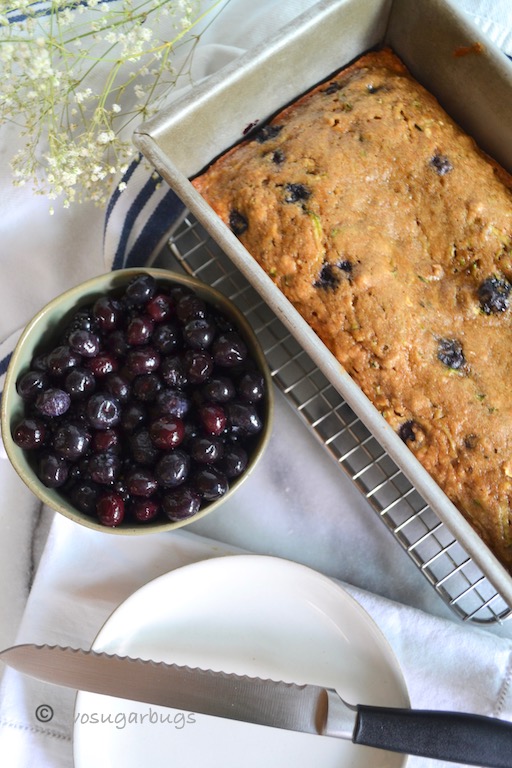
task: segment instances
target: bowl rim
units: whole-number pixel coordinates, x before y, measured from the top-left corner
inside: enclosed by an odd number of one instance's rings
[[[44,305],[28,322],[17,341],[7,368],[1,402],[0,422],[3,444],[9,461],[20,478],[35,496],[53,510],[83,526],[98,531],[119,535],[136,535],[172,531],[197,521],[218,508],[229,499],[254,471],[270,440],[274,418],[274,396],[272,376],[261,345],[254,331],[244,315],[234,302],[214,287],[192,276],[166,269],[142,266],[115,270],[96,275],[62,292]],[[214,306],[228,314],[238,327],[264,377],[266,388],[264,411],[264,425],[247,467],[242,474],[231,482],[228,490],[224,495],[206,505],[193,516],[175,522],[163,520],[145,523],[123,523],[115,527],[105,526],[93,517],[79,511],[60,494],[59,490],[46,487],[35,475],[30,465],[26,451],[15,445],[11,432],[15,408],[22,409],[23,402],[16,391],[16,382],[21,373],[27,348],[33,355],[42,337],[55,335],[57,326],[62,325],[66,317],[81,306],[89,305],[93,294],[99,295],[122,288],[131,279],[140,274],[150,274],[158,280],[176,283],[190,287]],[[63,304],[70,304],[55,319],[54,327],[48,327],[48,322]],[[46,320],[47,325],[39,336],[39,342],[34,340],[33,334]]]

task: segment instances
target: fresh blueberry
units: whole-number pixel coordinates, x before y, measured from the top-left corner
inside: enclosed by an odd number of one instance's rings
[[[88,359],[84,362],[84,366],[93,373],[96,379],[104,378],[118,371],[119,363],[117,357],[111,352],[103,352],[93,357]]]
[[[190,441],[189,446],[191,456],[193,460],[201,464],[212,464],[217,462],[223,457],[224,451],[224,444],[220,439],[214,436],[202,437],[204,436],[197,436]]]
[[[125,317],[125,311],[121,303],[116,299],[110,296],[102,296],[95,301],[92,312],[99,328],[103,332],[111,332],[117,330],[121,325]]]
[[[69,475],[69,464],[64,458],[53,453],[49,452],[42,455],[39,462],[37,474],[42,483],[49,488],[59,488],[65,484]]]
[[[94,454],[88,462],[87,467],[88,477],[94,482],[101,485],[111,485],[119,478],[122,467],[122,462],[119,456],[115,453],[108,451],[107,452]]]
[[[125,480],[128,493],[132,496],[147,498],[152,497],[156,492],[158,488],[158,483],[153,472],[149,468],[137,467],[129,471],[126,476]]]
[[[28,402],[32,401],[49,386],[49,380],[48,376],[45,372],[33,370],[29,370],[16,382],[16,390],[18,394],[24,401]]]
[[[248,462],[248,453],[241,445],[237,443],[226,445],[224,449],[224,454],[220,463],[220,467],[228,479],[236,478],[241,475],[247,466]]]
[[[96,390],[96,380],[94,374],[89,370],[78,367],[70,371],[65,378],[64,383],[65,389],[73,400],[80,400],[85,398]]]
[[[150,423],[149,428],[149,434],[154,445],[158,448],[164,450],[169,450],[177,447],[183,441],[185,434],[185,428],[182,420],[178,417],[167,415],[162,415]]]
[[[146,311],[151,318],[157,323],[161,323],[169,318],[174,314],[175,308],[174,302],[172,300],[167,294],[161,292],[152,297],[146,306]]]
[[[141,401],[134,400],[129,402],[122,408],[120,425],[126,434],[130,435],[145,425],[148,419],[148,412],[146,406],[146,404]]]
[[[126,331],[126,339],[129,346],[138,346],[148,343],[152,336],[154,329],[154,320],[148,315],[137,315],[129,321]]]
[[[39,394],[36,399],[35,405],[40,414],[51,418],[63,415],[69,408],[71,404],[71,399],[69,393],[59,388],[52,387]]]
[[[96,507],[100,492],[100,487],[91,481],[85,480],[80,480],[72,486],[70,493],[70,498],[73,504],[82,512],[89,515],[94,515],[96,511]]]
[[[206,349],[210,347],[216,335],[216,328],[213,322],[209,317],[203,318],[195,318],[191,319],[184,325],[183,332],[183,337],[185,342],[190,348],[197,349]]]
[[[213,372],[214,368],[214,360],[211,354],[206,351],[200,350],[189,350],[185,351],[184,360],[185,372],[188,381],[192,384],[203,384],[209,379]]]
[[[58,377],[64,375],[73,368],[79,365],[82,361],[81,355],[80,355],[75,352],[67,345],[60,345],[54,349],[48,354],[47,359],[48,370],[50,375]]]
[[[160,374],[165,383],[170,387],[174,387],[181,388],[186,386],[189,380],[186,365],[183,356],[179,355],[169,355],[164,358],[160,370]]]
[[[103,430],[98,430],[93,432],[90,445],[92,451],[99,453],[108,452],[115,452],[120,453],[122,450],[122,443],[123,439],[120,430],[116,427]]]
[[[160,452],[151,439],[148,429],[143,427],[130,434],[128,442],[131,455],[134,461],[138,464],[144,466],[154,466],[160,455]]]
[[[185,293],[178,301],[176,305],[176,314],[179,321],[184,325],[190,321],[196,319],[205,318],[207,314],[207,307],[205,301],[197,295],[193,293]]]
[[[152,521],[159,515],[161,508],[159,502],[154,499],[147,499],[139,497],[133,500],[130,507],[131,513],[138,523],[147,523]]]
[[[192,403],[190,398],[182,389],[176,388],[163,388],[157,395],[155,406],[159,414],[166,415],[177,416],[183,419],[191,409]]]
[[[191,480],[192,488],[206,501],[213,501],[224,495],[229,489],[229,483],[226,476],[220,470],[213,466],[206,466],[197,470]]]
[[[68,341],[70,348],[75,352],[84,357],[93,357],[99,353],[100,349],[100,339],[98,335],[90,330],[84,329],[76,329],[69,334]]]
[[[117,527],[123,522],[125,514],[125,503],[121,495],[115,492],[111,491],[99,495],[96,506],[96,510],[98,518],[102,524],[108,527]]]
[[[16,445],[25,450],[32,450],[40,447],[44,445],[46,433],[46,428],[43,420],[25,417],[17,425],[13,431],[13,439]]]
[[[179,488],[173,489],[162,496],[162,504],[164,512],[170,521],[177,522],[186,519],[195,515],[199,512],[201,505],[201,496],[194,490],[187,486],[180,486]]]
[[[189,454],[182,450],[177,449],[167,453],[159,459],[155,469],[155,475],[160,485],[165,488],[174,488],[184,483],[188,476],[190,465],[190,459]]]
[[[263,425],[262,420],[255,405],[249,403],[235,402],[226,404],[227,422],[233,435],[237,436],[240,435],[244,436],[258,434],[261,430]]]
[[[213,402],[224,403],[234,398],[236,391],[235,385],[232,380],[232,379],[226,376],[214,376],[203,387],[202,392],[205,398]]]
[[[130,349],[125,360],[126,367],[130,374],[135,375],[153,372],[159,368],[161,360],[160,352],[151,346],[143,346]]]
[[[238,392],[240,399],[246,402],[253,403],[261,401],[265,394],[265,381],[263,375],[258,371],[250,371],[242,376],[238,384]]]
[[[134,278],[128,285],[125,292],[125,297],[128,303],[132,305],[139,306],[144,305],[152,299],[156,292],[157,288],[157,284],[155,279],[152,275],[145,273]]]
[[[225,430],[227,419],[226,412],[223,406],[217,403],[205,403],[199,407],[199,420],[205,432],[209,435],[219,435]]]
[[[108,429],[119,424],[121,417],[121,406],[119,400],[115,397],[106,392],[99,392],[94,394],[88,399],[86,407],[86,413],[92,427],[96,429]]]
[[[71,461],[77,460],[87,452],[91,441],[91,434],[86,428],[77,425],[71,422],[64,422],[56,428],[53,438],[53,442],[54,448],[57,454]]]
[[[248,355],[248,350],[244,341],[237,332],[228,332],[218,336],[212,346],[212,352],[215,363],[223,368],[229,368],[236,366],[245,361]]]
[[[158,325],[153,334],[152,339],[152,344],[161,354],[168,355],[180,349],[182,345],[182,336],[180,327],[178,323],[171,321]]]
[[[148,373],[144,374],[141,374],[135,377],[132,383],[132,391],[135,398],[144,402],[154,402],[156,399],[163,386],[162,380],[155,373]]]

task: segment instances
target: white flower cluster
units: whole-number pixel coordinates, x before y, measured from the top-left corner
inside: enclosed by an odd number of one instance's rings
[[[16,185],[31,183],[35,192],[46,195],[52,200],[60,198],[65,206],[87,200],[104,205],[116,181],[137,154],[130,137],[137,122],[157,111],[170,88],[183,76],[198,37],[194,28],[222,2],[217,0],[201,13],[200,0],[33,0],[17,0],[15,7],[10,0],[0,0],[0,125],[14,122],[23,138],[23,146],[12,158],[13,180]],[[186,43],[191,47],[180,68],[174,65],[175,50],[180,47],[180,56]]]

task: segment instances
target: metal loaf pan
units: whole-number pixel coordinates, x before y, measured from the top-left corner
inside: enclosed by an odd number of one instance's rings
[[[191,185],[190,179],[241,138],[249,125],[266,120],[283,106],[367,50],[383,44],[391,46],[422,84],[435,94],[447,111],[476,139],[480,146],[512,172],[512,66],[506,57],[445,0],[324,0],[277,34],[203,82],[162,113],[140,127],[133,137],[135,143],[290,331],[443,522],[507,602],[512,607],[512,577],[508,573],[324,345],[239,242]],[[466,55],[454,55],[466,48]]]

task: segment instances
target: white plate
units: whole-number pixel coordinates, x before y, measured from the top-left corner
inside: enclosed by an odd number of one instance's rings
[[[303,683],[312,683],[335,687],[348,702],[405,707],[410,703],[399,666],[385,638],[361,606],[333,581],[304,566],[274,557],[242,555],[208,560],[182,567],[149,583],[128,598],[110,617],[92,645],[97,650]],[[76,699],[74,738],[75,768],[105,768],[109,766],[165,768],[195,768],[202,765],[212,768],[279,768],[289,764],[297,768],[338,768],[342,766],[392,768],[405,765],[406,757],[354,745],[349,742],[213,718],[80,691]]]

